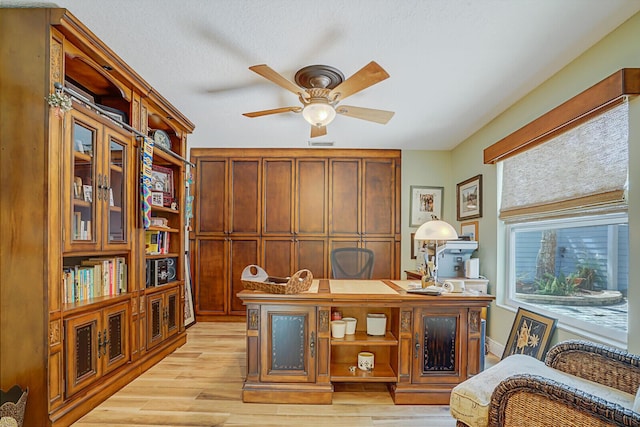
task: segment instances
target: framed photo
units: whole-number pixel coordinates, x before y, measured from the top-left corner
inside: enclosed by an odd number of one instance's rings
[[[482,175],[478,175],[457,184],[457,220],[462,221],[468,219],[478,218],[482,217]]]
[[[410,227],[418,227],[431,219],[435,215],[438,219],[442,219],[443,194],[444,188],[440,187],[414,186],[410,186]]]
[[[411,259],[417,259],[418,256],[423,256],[427,251],[429,242],[425,241],[415,241],[415,233],[411,233]]]
[[[151,192],[162,192],[164,196],[164,206],[170,206],[171,202],[174,198],[174,189],[173,170],[168,168],[156,165],[152,165],[151,184]]]
[[[460,236],[469,236],[471,241],[472,240],[479,242],[479,221],[471,221],[467,222],[460,223]]]
[[[513,354],[525,354],[543,360],[549,346],[550,340],[555,328],[557,320],[553,318],[535,313],[520,307],[517,312],[502,358],[506,357]]]
[[[155,192],[151,192],[151,205],[156,206],[163,206],[164,197],[164,193],[162,192],[157,192],[153,191]]]

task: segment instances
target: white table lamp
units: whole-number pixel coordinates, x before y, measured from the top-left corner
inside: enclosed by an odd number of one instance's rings
[[[426,222],[418,228],[415,234],[414,239],[418,241],[435,241],[433,279],[435,285],[437,283],[438,255],[445,249],[438,250],[438,241],[451,240],[459,239],[457,233],[451,225],[444,221],[437,219],[437,217],[433,216],[434,219]],[[427,264],[428,262],[428,253],[427,255]]]

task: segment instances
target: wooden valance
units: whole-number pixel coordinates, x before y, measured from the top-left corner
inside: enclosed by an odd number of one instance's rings
[[[484,151],[484,164],[492,164],[521,152],[532,148],[563,132],[584,122],[595,114],[619,104],[625,96],[640,95],[640,68],[625,68],[620,70],[526,125],[499,141],[488,147]]]

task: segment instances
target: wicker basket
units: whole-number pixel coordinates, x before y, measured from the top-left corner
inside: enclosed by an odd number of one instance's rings
[[[310,287],[313,279],[313,275],[309,270],[305,269],[300,270],[290,277],[284,278],[270,276],[260,267],[256,265],[249,265],[242,271],[241,281],[245,289],[258,291],[275,294],[295,294],[307,291]]]

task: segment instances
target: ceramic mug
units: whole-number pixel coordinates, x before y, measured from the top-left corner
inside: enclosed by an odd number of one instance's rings
[[[346,329],[346,322],[343,320],[335,320],[331,322],[331,326],[332,336],[335,338],[344,338],[345,333]]]
[[[348,335],[352,335],[355,334],[356,329],[357,319],[352,317],[345,317],[342,319],[346,324],[346,332],[344,332]]]
[[[360,352],[358,355],[358,368],[364,371],[370,371],[374,369],[374,354],[370,352]]]

